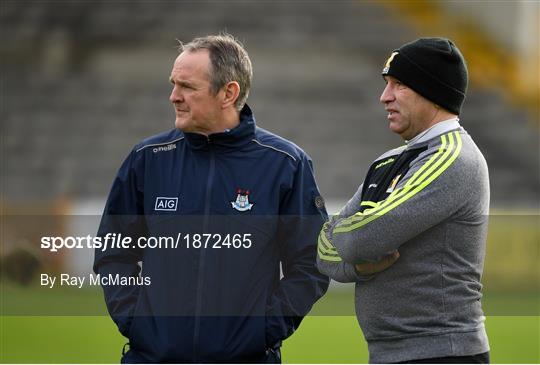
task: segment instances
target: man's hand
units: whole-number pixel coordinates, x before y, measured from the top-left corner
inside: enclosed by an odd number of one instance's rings
[[[377,273],[382,271],[393,265],[400,256],[397,250],[385,256],[380,260],[376,262],[356,264],[355,267],[356,271],[361,275],[369,275]]]

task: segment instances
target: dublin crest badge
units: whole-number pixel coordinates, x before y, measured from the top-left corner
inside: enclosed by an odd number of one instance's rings
[[[246,211],[251,210],[254,204],[250,203],[249,200],[249,190],[237,189],[237,193],[236,200],[232,202],[231,203],[233,208],[239,211]]]

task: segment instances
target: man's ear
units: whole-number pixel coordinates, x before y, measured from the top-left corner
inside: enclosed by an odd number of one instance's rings
[[[231,81],[225,85],[223,89],[224,93],[222,108],[224,109],[234,105],[239,96],[240,88],[239,84],[235,81]]]

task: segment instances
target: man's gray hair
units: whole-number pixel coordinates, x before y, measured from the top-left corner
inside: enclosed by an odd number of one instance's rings
[[[237,81],[240,87],[239,95],[235,103],[237,110],[241,110],[245,104],[248,97],[252,78],[252,67],[250,59],[242,44],[231,35],[226,33],[222,33],[218,35],[212,35],[196,38],[186,44],[180,43],[179,52],[194,52],[203,49],[208,49],[211,67],[209,74],[212,92],[216,95],[223,86],[232,81]]]

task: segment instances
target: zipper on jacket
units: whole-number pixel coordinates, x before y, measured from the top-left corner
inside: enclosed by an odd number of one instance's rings
[[[204,277],[204,264],[206,253],[206,249],[201,248],[200,256],[199,258],[196,301],[195,312],[194,334],[193,351],[193,363],[199,362],[198,357],[198,342],[200,331],[200,322],[202,299],[202,292]],[[212,147],[210,139],[208,140],[210,151],[210,163],[206,189],[205,206],[204,210],[203,229],[203,234],[208,230],[210,209],[211,209],[211,193],[215,170],[215,153]]]

